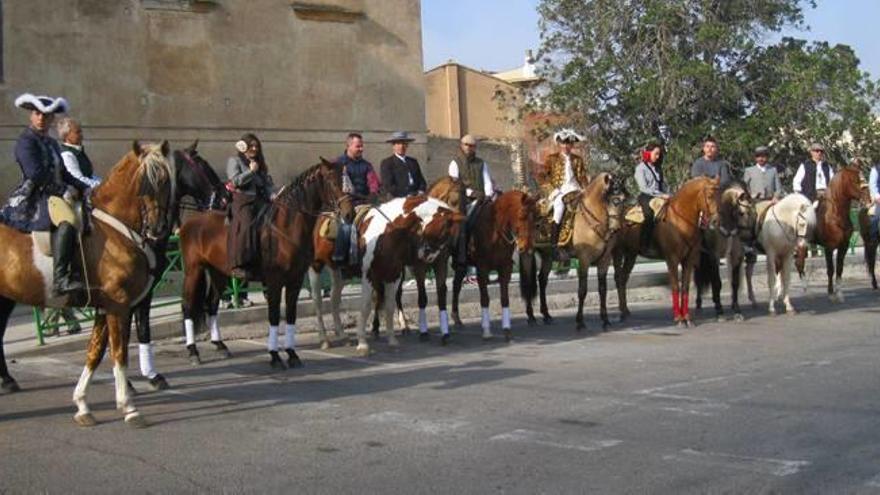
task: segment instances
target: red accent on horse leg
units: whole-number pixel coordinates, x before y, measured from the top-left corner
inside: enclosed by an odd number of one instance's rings
[[[675,320],[678,320],[680,316],[680,305],[679,294],[677,289],[672,289],[672,293],[673,315]]]
[[[685,290],[680,293],[681,301],[680,308],[681,306],[681,313],[682,319],[689,319],[689,294],[688,290]]]

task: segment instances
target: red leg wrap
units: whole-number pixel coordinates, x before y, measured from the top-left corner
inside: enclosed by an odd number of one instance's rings
[[[679,294],[678,290],[674,289],[673,288],[672,295],[673,313],[675,321],[679,320],[680,314],[681,316],[680,303]]]

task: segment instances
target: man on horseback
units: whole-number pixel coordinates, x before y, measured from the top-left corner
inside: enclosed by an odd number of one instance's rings
[[[720,188],[723,189],[730,179],[730,164],[725,160],[719,158],[719,149],[718,144],[715,138],[711,136],[707,136],[704,141],[702,149],[703,156],[694,161],[691,170],[691,178],[702,177],[720,177]]]
[[[766,146],[759,146],[754,152],[755,164],[747,168],[744,172],[743,181],[747,188],[751,198],[757,201],[771,201],[771,204],[777,202],[783,195],[782,185],[776,167],[771,164],[768,166],[769,150]]]
[[[428,188],[417,159],[406,155],[409,143],[413,141],[405,131],[393,133],[390,139],[386,141],[392,145],[393,154],[382,161],[380,166],[382,182],[381,186],[384,193],[392,198],[403,197],[423,193]]]
[[[880,163],[875,163],[870,170],[868,184],[871,202],[871,207],[868,208],[869,215],[873,210],[873,215],[870,215],[871,227],[869,235],[874,239],[880,238],[880,169]]]
[[[53,293],[57,296],[83,291],[83,284],[73,276],[71,267],[76,243],[77,229],[65,220],[54,226],[49,214],[49,200],[51,196],[62,197],[70,203],[75,195],[87,193],[89,185],[79,180],[68,172],[63,163],[60,146],[48,133],[55,115],[69,110],[65,99],[34,95],[25,93],[15,100],[15,106],[30,111],[30,124],[17,140],[14,153],[24,179],[13,191],[7,203],[0,211],[0,220],[21,231],[52,231],[51,243],[53,252]]]
[[[644,218],[640,233],[640,243],[643,249],[649,249],[655,221],[653,210],[650,205],[651,199],[656,198],[669,199],[668,187],[664,179],[661,164],[663,152],[662,146],[658,143],[649,143],[642,153],[642,161],[635,169],[635,180],[639,189],[638,202],[642,209]]]
[[[83,144],[83,134],[81,124],[76,120],[69,117],[64,117],[59,122],[57,128],[58,134],[61,141],[61,154],[65,167],[70,174],[81,182],[87,184],[91,189],[96,187],[101,183],[101,178],[96,175],[91,161],[85,151]]]
[[[823,146],[818,143],[813,143],[809,148],[811,159],[800,164],[793,180],[793,190],[807,197],[814,205],[819,198],[825,196],[828,187],[834,175],[834,166],[825,161],[825,151]]]
[[[448,166],[448,176],[461,180],[464,191],[463,197],[468,197],[468,201],[461,201],[460,208],[462,213],[467,214],[467,220],[460,230],[456,259],[458,265],[463,266],[467,264],[467,244],[469,236],[470,221],[482,202],[492,199],[495,193],[494,184],[487,163],[476,155],[477,142],[474,136],[469,134],[462,137],[460,141],[460,147],[455,157]]]
[[[351,133],[347,136],[345,152],[335,161],[343,178],[343,191],[353,196],[354,205],[361,204],[374,203],[380,191],[381,183],[371,163],[363,157],[364,146],[362,134],[357,133]],[[348,257],[349,264],[353,266],[358,264],[358,249],[357,234],[349,223],[340,218],[333,257],[333,261],[340,264]]]
[[[559,151],[548,156],[545,163],[545,176],[546,184],[542,184],[542,188],[549,189],[548,199],[553,205],[551,244],[555,259],[555,253],[559,239],[565,208],[564,197],[572,192],[583,190],[590,181],[586,165],[582,157],[572,152],[574,145],[584,139],[571,129],[563,129],[554,134],[554,140],[559,147]]]
[[[261,142],[254,134],[246,133],[235,145],[237,154],[229,158],[227,165],[228,186],[232,192],[232,220],[229,232],[229,256],[232,275],[238,278],[247,279],[248,270],[253,270],[259,261],[259,249],[258,216],[270,200],[274,184],[269,174],[262,150]]]

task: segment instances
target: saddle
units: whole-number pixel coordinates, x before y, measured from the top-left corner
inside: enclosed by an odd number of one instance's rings
[[[580,200],[581,195],[581,191],[572,191],[563,196],[565,208],[562,220],[557,247],[566,247],[572,242],[574,230],[574,220],[578,201]],[[537,203],[539,219],[537,223],[537,235],[536,244],[543,245],[549,245],[552,233],[552,228],[553,202],[548,197],[544,196]]]
[[[639,224],[644,223],[645,220],[644,213],[640,205],[636,204],[628,209],[625,215],[625,220],[632,224]],[[662,212],[669,201],[659,197],[655,197],[650,200],[649,205],[654,213],[654,218],[659,220]]]
[[[339,216],[334,213],[326,213],[322,215],[326,220],[320,224],[318,233],[319,237],[332,241],[336,241],[340,220]],[[354,228],[359,231],[359,227],[365,217],[373,205],[365,204],[355,206],[355,215],[353,221]]]

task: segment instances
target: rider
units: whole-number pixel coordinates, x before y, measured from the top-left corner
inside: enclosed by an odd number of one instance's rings
[[[471,216],[475,213],[479,204],[488,199],[492,200],[495,192],[494,185],[487,163],[476,155],[477,140],[470,134],[461,137],[459,149],[455,157],[448,166],[448,175],[453,178],[461,180],[464,191],[463,197],[467,197],[470,201],[460,201],[460,208],[462,212],[468,215],[468,219],[460,230],[456,259],[456,265],[465,266],[467,262],[467,246]]]
[[[75,119],[68,117],[64,117],[58,122],[57,127],[58,134],[61,141],[61,156],[65,167],[69,173],[80,181],[86,184],[91,188],[97,187],[101,182],[101,178],[94,173],[94,169],[91,161],[85,151],[83,144],[83,132],[80,123]]]
[[[226,187],[232,191],[232,217],[228,239],[229,257],[232,276],[246,280],[248,271],[258,261],[259,237],[256,221],[261,209],[270,201],[274,184],[266,165],[260,140],[253,133],[245,133],[235,145],[237,153],[228,159],[226,171],[229,181]]]
[[[572,152],[574,145],[584,139],[572,129],[562,129],[553,136],[559,148],[559,152],[551,154],[547,157],[545,164],[545,175],[548,187],[553,189],[548,193],[548,199],[553,202],[553,220],[551,238],[551,246],[555,254],[558,242],[565,210],[564,197],[571,192],[579,191],[585,188],[590,181],[586,165],[582,157]]]
[[[83,284],[74,278],[71,268],[77,234],[76,228],[67,221],[53,227],[48,211],[48,199],[52,196],[62,196],[70,202],[76,194],[86,194],[90,186],[71,175],[63,165],[59,144],[48,133],[55,115],[69,110],[65,99],[60,97],[37,96],[27,93],[18,97],[15,101],[16,106],[30,111],[30,124],[17,140],[14,153],[24,179],[15,189],[4,207],[0,211],[0,218],[9,225],[22,231],[52,231],[52,239],[54,271],[53,276],[53,292],[55,297],[83,290]]]
[[[760,146],[754,150],[755,165],[749,167],[744,171],[743,180],[747,188],[751,198],[760,201],[770,201],[774,203],[783,196],[783,192],[781,182],[776,167],[771,164],[768,165],[769,149],[764,146]]]
[[[351,194],[355,204],[375,203],[380,191],[381,183],[371,163],[363,157],[364,146],[362,134],[352,132],[348,135],[346,141],[346,150],[336,161],[343,178],[343,192]],[[350,265],[355,265],[359,262],[357,254],[358,250],[357,235],[351,224],[340,219],[333,257],[334,263],[342,263],[346,258],[346,239],[350,239],[348,260]]]
[[[650,201],[655,197],[669,199],[668,188],[664,178],[661,163],[662,163],[663,149],[659,143],[649,143],[642,153],[642,160],[636,168],[635,173],[635,180],[639,189],[638,202],[643,211],[644,221],[640,233],[640,242],[642,249],[646,249],[650,246],[654,225],[654,213],[650,206]]]
[[[793,190],[805,196],[812,202],[816,202],[819,197],[823,196],[834,175],[834,166],[825,161],[825,151],[823,146],[818,143],[813,143],[809,148],[811,159],[801,163],[793,179]]]
[[[880,163],[875,163],[870,170],[868,182],[871,200],[872,203],[875,207],[875,211],[873,216],[871,216],[871,227],[870,234],[872,238],[876,239],[880,233]]]
[[[428,188],[422,173],[419,163],[416,159],[406,155],[409,144],[414,140],[404,131],[394,133],[386,142],[391,143],[393,154],[382,161],[380,166],[382,183],[382,188],[385,194],[393,198],[403,197],[423,193]]]
[[[725,160],[718,158],[719,150],[717,140],[711,136],[707,136],[704,140],[702,148],[703,155],[695,160],[691,169],[691,178],[701,177],[720,178],[720,184],[723,189],[730,179],[730,164]]]

